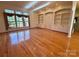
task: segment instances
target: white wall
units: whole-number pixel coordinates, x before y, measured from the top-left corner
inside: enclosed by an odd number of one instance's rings
[[[3,13],[0,9],[0,32],[5,32],[6,30],[5,31],[5,26]]]

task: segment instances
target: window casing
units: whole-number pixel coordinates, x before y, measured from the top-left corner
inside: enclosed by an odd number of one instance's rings
[[[21,11],[14,11],[14,10],[6,9],[4,10],[4,19],[5,19],[5,25],[6,25],[6,29],[9,29],[9,28],[23,28],[23,27],[29,27],[31,25],[29,24],[29,16],[28,15],[24,15],[24,13],[21,12]],[[26,14],[26,13],[25,13]],[[28,14],[28,13],[27,14]]]

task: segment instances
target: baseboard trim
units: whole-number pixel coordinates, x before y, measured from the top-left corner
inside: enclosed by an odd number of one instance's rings
[[[21,29],[12,30],[8,30],[4,32],[0,32],[0,34],[3,34],[11,32],[21,31],[26,30],[38,28],[39,27],[33,27],[33,28]]]
[[[57,31],[45,28],[36,27],[32,27],[34,28],[22,29],[14,30],[3,32],[0,33],[1,34],[12,32],[20,31],[32,29],[42,29],[49,30],[62,33],[68,34],[68,33]],[[69,38],[71,37],[69,36],[68,36]]]
[[[46,28],[44,28],[36,27],[39,29],[44,29],[53,31],[63,33],[67,34],[69,33],[58,31]]]

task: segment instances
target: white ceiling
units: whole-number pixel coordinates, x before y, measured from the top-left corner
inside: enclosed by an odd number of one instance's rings
[[[31,5],[31,8],[26,8],[28,6],[29,7],[29,4],[33,4],[31,3],[35,1],[0,1],[0,7],[2,7],[8,8],[10,6],[10,9],[12,7],[16,7],[25,9],[26,10],[31,11],[37,7],[44,4],[48,2],[49,1],[39,1],[33,5]],[[8,6],[8,7],[7,7],[7,6]]]
[[[38,2],[32,1],[0,1],[0,9],[3,8],[11,8],[9,9],[14,8],[14,9],[19,8],[20,10],[23,9],[24,11],[28,11],[29,12],[33,10],[38,8],[40,6],[45,4],[49,2],[50,1],[36,1]],[[71,3],[66,1],[67,2],[60,1],[62,2],[57,2],[58,5],[69,5]],[[55,5],[57,4],[55,3],[56,4],[52,3],[57,1],[51,1],[51,4],[53,4],[49,7],[57,7]],[[28,8],[26,7],[30,7],[29,6],[29,4],[33,4],[34,5],[30,5],[32,7]],[[34,2],[36,4],[31,3]]]

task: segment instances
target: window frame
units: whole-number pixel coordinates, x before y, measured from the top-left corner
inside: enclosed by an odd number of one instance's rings
[[[22,17],[22,21],[19,22],[23,22],[23,28],[27,26],[25,26],[24,17],[28,17],[28,21],[27,21],[29,25],[28,27],[30,28],[30,19],[29,15],[25,15],[21,14],[21,15],[15,13],[15,9],[14,11],[14,14],[12,13],[6,13],[5,11],[3,12],[4,16],[5,26],[7,31],[9,29],[9,25],[8,21],[7,16],[14,16],[12,15],[16,16],[14,17],[16,26],[16,28],[18,28],[17,23],[16,15],[17,16],[21,16]],[[13,9],[8,9],[11,10]],[[5,9],[4,8],[4,10],[5,10]],[[12,21],[11,20],[11,22],[12,22]],[[13,20],[13,22],[14,22],[14,21]]]

